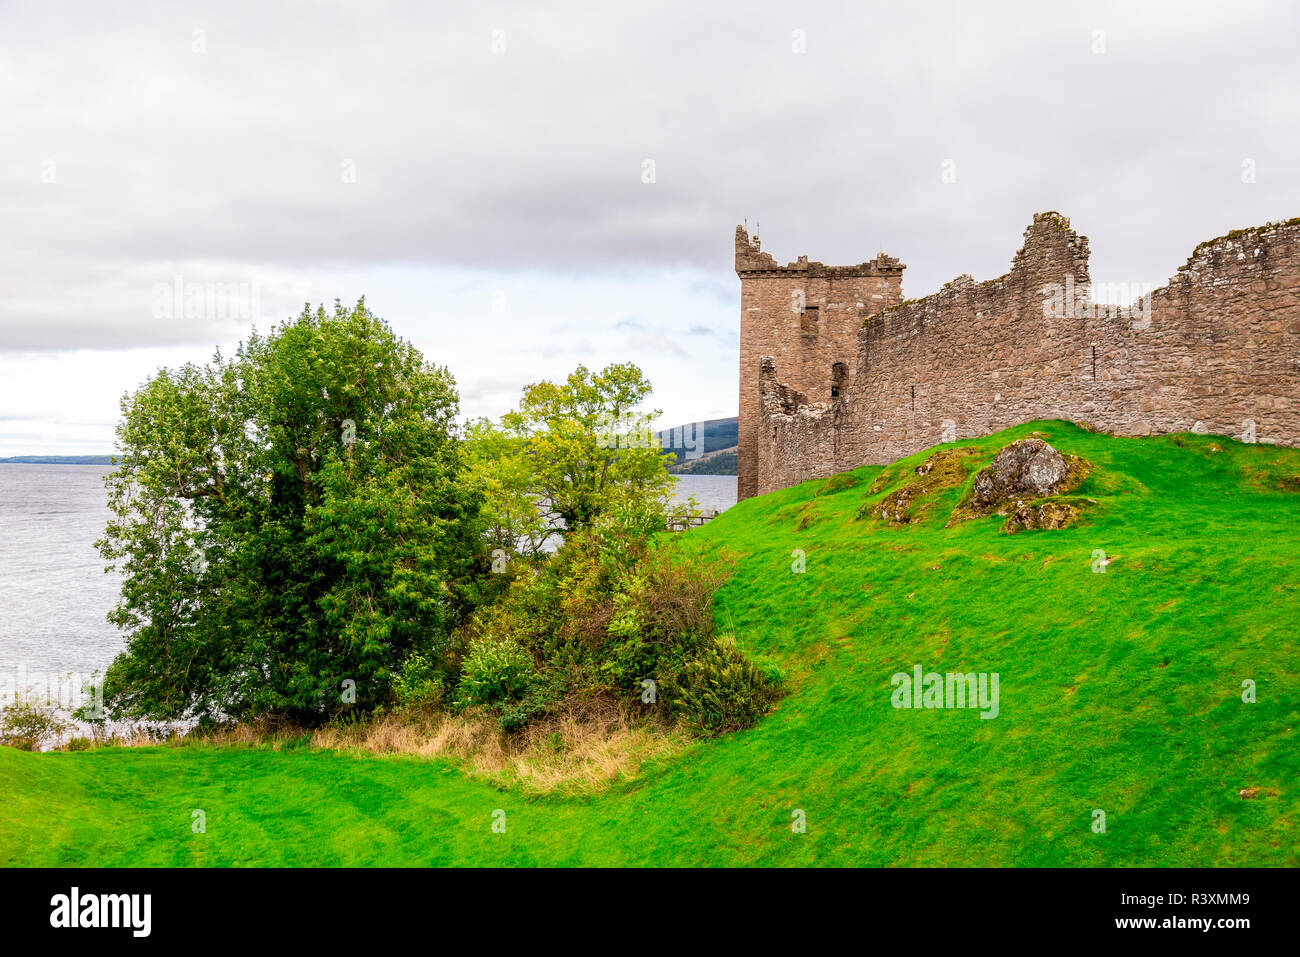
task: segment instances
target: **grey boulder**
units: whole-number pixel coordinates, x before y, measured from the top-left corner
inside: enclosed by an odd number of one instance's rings
[[[990,465],[980,471],[973,482],[972,503],[977,507],[986,508],[1008,499],[1047,496],[1064,484],[1068,474],[1067,464],[1063,456],[1045,441],[1031,438],[1017,441],[999,451]]]

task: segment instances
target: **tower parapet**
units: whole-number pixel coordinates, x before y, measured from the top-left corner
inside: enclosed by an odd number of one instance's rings
[[[744,227],[737,225],[736,232],[735,270],[741,279],[768,276],[802,276],[821,279],[845,279],[901,275],[906,267],[896,258],[881,252],[874,259],[854,265],[840,266],[829,266],[817,261],[810,261],[805,254],[784,266],[779,265],[770,254],[762,251],[759,238],[755,235],[752,240]]]

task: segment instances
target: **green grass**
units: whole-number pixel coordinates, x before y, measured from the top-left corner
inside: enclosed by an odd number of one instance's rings
[[[719,620],[749,652],[777,662],[792,691],[756,729],[689,747],[601,797],[531,797],[469,779],[447,762],[320,752],[206,747],[107,749],[71,754],[28,754],[0,748],[0,863],[11,865],[838,865],[1295,866],[1300,863],[1300,667],[1295,630],[1300,619],[1300,451],[1190,435],[1124,440],[1049,421],[962,443],[987,453],[969,460],[971,475],[1002,445],[1039,429],[1062,452],[1078,454],[1097,467],[1075,494],[1095,500],[1076,527],[1003,535],[996,515],[944,529],[963,487],[950,488],[910,526],[853,518],[862,503],[886,496],[927,453],[908,458],[872,493],[879,467],[856,469],[857,482],[823,494],[825,479],[747,501],[690,534],[744,555],[718,599]],[[894,710],[890,676],[917,664],[933,670],[1000,673],[1000,716],[981,721],[978,711]],[[1095,548],[1114,559],[1103,575],[1091,571]],[[1257,682],[1258,703],[1241,702],[1242,679]],[[194,808],[206,811],[207,833],[190,832]],[[791,833],[792,810],[806,812],[807,833]],[[793,549],[806,553],[806,573],[791,573]],[[1092,833],[1095,808],[1106,811],[1107,833]],[[491,830],[496,809],[506,812],[506,833]]]

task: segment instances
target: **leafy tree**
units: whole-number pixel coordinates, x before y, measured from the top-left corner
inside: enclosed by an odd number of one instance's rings
[[[453,428],[458,402],[453,379],[373,315],[362,300],[352,307],[304,309],[300,316],[242,344],[234,357],[160,372],[123,401],[118,434],[121,465],[106,479],[113,517],[99,545],[102,555],[124,573],[122,597],[109,619],[127,631],[127,647],[106,674],[105,705],[115,715],[156,718],[284,716],[312,723],[354,704],[365,709],[387,698],[393,675],[412,652],[445,660],[453,626],[465,614],[482,546],[477,498]]]
[[[539,506],[531,460],[525,439],[485,419],[470,421],[465,430],[467,461],[475,482],[483,494],[482,518],[493,555],[515,551],[529,555],[539,555],[555,530],[556,520]]]
[[[601,515],[616,507],[651,514],[660,520],[668,511],[674,480],[667,470],[674,457],[662,454],[659,441],[648,425],[660,412],[638,410],[653,391],[649,382],[634,364],[612,364],[596,374],[581,365],[560,384],[545,381],[525,387],[519,408],[503,416],[498,426],[481,419],[469,429],[471,467],[485,493],[485,515],[494,546],[535,556],[557,535],[589,528]]]

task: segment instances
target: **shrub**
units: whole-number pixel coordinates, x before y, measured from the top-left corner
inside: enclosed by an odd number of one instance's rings
[[[536,667],[531,654],[511,638],[496,639],[486,635],[474,642],[464,663],[463,670],[458,686],[457,706],[466,707],[478,704],[497,705],[522,699],[536,678]]]
[[[643,587],[635,594],[648,624],[647,632],[661,644],[670,642],[686,648],[696,647],[706,642],[714,633],[713,605],[715,594],[731,574],[735,561],[731,556],[709,557],[673,549],[658,549],[645,559],[642,573]]]
[[[0,744],[28,751],[38,750],[43,744],[57,740],[70,729],[70,725],[59,716],[58,708],[51,703],[26,694],[19,694],[14,700],[0,709]]]
[[[521,698],[516,701],[503,702],[499,707],[499,724],[504,731],[511,732],[518,730],[537,718],[547,713],[561,700],[563,691],[563,681],[553,675],[538,675]]]
[[[93,745],[91,738],[80,736],[74,736],[69,739],[66,745],[66,750],[70,752],[74,752],[90,750]]]
[[[619,524],[607,516],[590,528],[571,535],[560,550],[511,583],[509,590],[493,606],[481,608],[462,637],[471,647],[457,691],[457,707],[488,705],[496,709],[503,729],[515,731],[568,696],[620,701],[640,692],[643,680],[677,681],[677,716],[698,733],[715,734],[752,725],[775,697],[777,684],[727,640],[715,641],[714,599],[733,569],[733,557],[708,553],[682,538],[656,535],[629,519]]]
[[[745,657],[731,636],[719,636],[696,657],[687,662],[664,682],[665,697],[671,714],[680,719],[695,733],[714,735],[751,727],[759,721],[779,696],[779,688],[774,678]]]
[[[393,680],[394,698],[399,709],[410,712],[435,711],[442,707],[445,691],[443,679],[436,664],[420,652],[412,652],[406,659],[400,672]]]
[[[731,560],[700,555],[674,543],[632,544],[619,553],[588,539],[565,546],[572,551],[564,557],[563,576],[556,589],[562,614],[554,631],[542,645],[542,657],[552,666],[567,670],[584,691],[621,691],[637,687],[642,679],[674,670],[713,636],[713,604],[715,593],[731,572]]]

